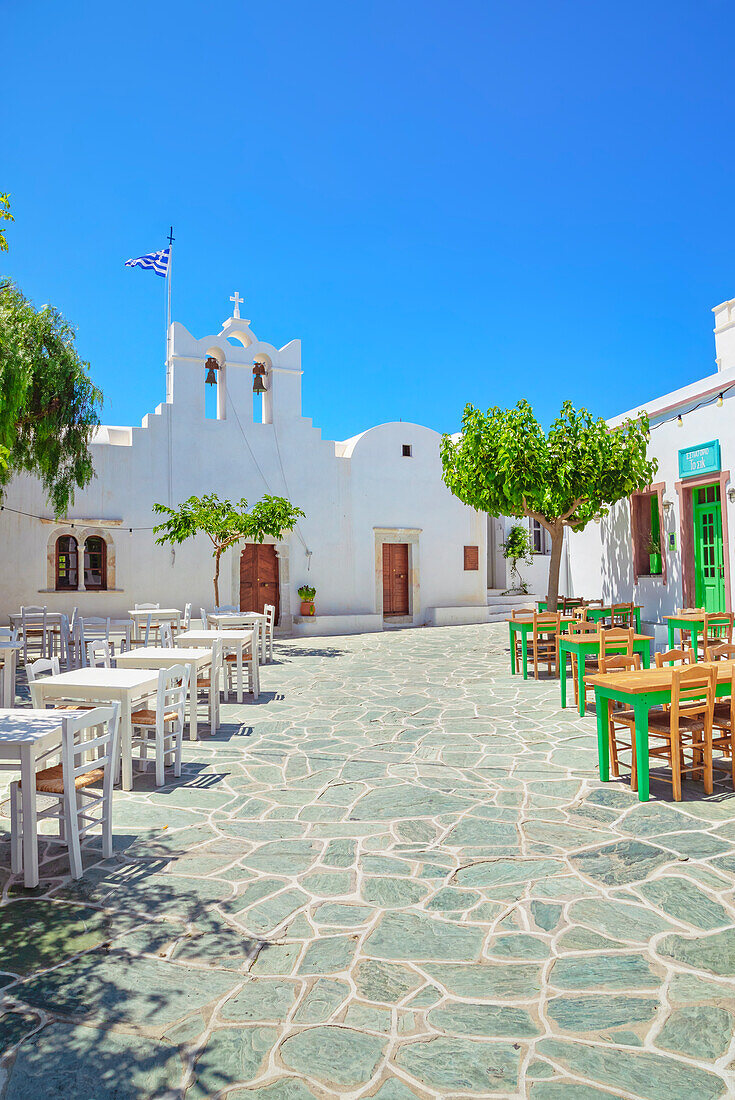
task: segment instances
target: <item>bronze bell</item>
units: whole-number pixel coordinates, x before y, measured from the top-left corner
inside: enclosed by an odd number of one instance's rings
[[[253,386],[253,393],[261,395],[265,393],[267,389],[264,380],[264,376],[266,373],[266,368],[264,364],[256,362],[253,366],[253,373],[254,377]]]
[[[219,365],[215,357],[211,356],[206,359],[205,368],[208,371],[205,379],[205,384],[215,385],[217,380],[215,372],[219,370]]]

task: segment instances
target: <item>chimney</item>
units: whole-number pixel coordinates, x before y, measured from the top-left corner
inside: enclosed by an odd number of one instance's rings
[[[735,298],[714,307],[712,311],[715,318],[715,326],[714,330],[716,355],[716,362],[718,371],[726,371],[735,367]]]

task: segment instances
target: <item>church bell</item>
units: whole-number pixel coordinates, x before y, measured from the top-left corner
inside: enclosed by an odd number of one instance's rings
[[[266,367],[261,363],[255,362],[253,368],[253,373],[254,377],[253,384],[253,393],[260,395],[264,394],[267,389],[264,379],[264,375],[266,374]]]
[[[216,376],[215,372],[219,370],[219,365],[216,359],[212,355],[206,359],[205,368],[208,371],[205,379],[205,384],[214,385],[216,384]]]

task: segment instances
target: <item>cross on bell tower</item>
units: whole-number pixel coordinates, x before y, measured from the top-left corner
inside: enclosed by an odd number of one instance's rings
[[[240,297],[237,291],[230,297],[230,301],[235,303],[234,306],[232,316],[236,319],[240,319],[240,304],[244,302],[244,299]]]

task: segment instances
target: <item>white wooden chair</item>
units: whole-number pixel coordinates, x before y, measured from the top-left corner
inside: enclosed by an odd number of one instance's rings
[[[48,658],[40,658],[26,666],[27,677],[29,684],[34,682],[45,675],[59,675],[60,671],[60,664],[58,656]]]
[[[191,624],[192,604],[190,603],[186,603],[181,623],[180,630],[186,631],[190,629]]]
[[[208,629],[208,613],[204,608],[200,607],[201,630],[204,630]]]
[[[47,620],[47,606],[32,606],[26,607],[22,606],[20,610],[21,614],[21,626],[23,638],[23,656],[24,664],[28,664],[30,646],[37,650],[37,655],[43,658],[50,655],[47,644],[49,627]]]
[[[152,631],[155,638],[160,628],[160,622],[156,620],[155,616],[148,616],[147,620],[148,628],[148,635]],[[137,603],[133,606],[135,610],[150,611],[155,611],[160,609],[160,603],[147,603]],[[138,620],[138,631],[140,628],[140,620]],[[145,645],[150,643],[146,640]]]
[[[112,668],[112,648],[111,643],[104,639],[98,639],[87,643],[87,665],[90,667],[101,667]]]
[[[223,674],[222,641],[217,639],[212,642],[212,659],[209,669],[202,670],[197,679],[196,690],[198,696],[199,692],[206,692],[210,726],[210,732],[214,735],[219,725],[219,715],[220,693],[222,686]]]
[[[143,708],[132,713],[131,722],[133,730],[132,745],[140,748],[140,759],[147,762],[148,747],[153,743],[155,750],[155,763],[156,785],[161,787],[165,781],[165,764],[173,762],[174,776],[180,776],[184,717],[189,675],[189,669],[182,665],[174,665],[169,668],[159,670],[155,708]]]
[[[50,807],[37,811],[38,820],[56,818],[59,822],[59,839],[68,847],[72,879],[79,879],[83,873],[80,839],[93,829],[101,826],[103,858],[112,857],[112,790],[119,745],[119,702],[107,706],[94,708],[81,715],[65,715],[62,719],[61,763],[37,771],[35,777],[36,793],[55,800]],[[14,873],[22,872],[23,821],[20,794],[20,782],[15,780],[10,788],[11,832],[11,868]],[[58,745],[43,757],[59,756]]]
[[[160,623],[159,634],[159,645],[164,648],[173,648],[174,646],[172,625],[170,621],[164,621]]]
[[[19,640],[19,635],[18,628],[10,626],[11,627],[0,627],[0,641],[6,644],[17,644]]]
[[[146,617],[144,624],[139,622],[135,631],[131,637],[130,642],[130,650],[147,646],[151,643],[154,630],[152,623],[152,615],[150,612]]]
[[[247,669],[248,677],[248,691],[252,693],[255,700],[259,698],[259,664],[258,659],[260,642],[259,625],[256,621],[253,625],[253,634],[251,643],[245,648],[243,656],[243,666]],[[223,661],[225,672],[225,682],[224,687],[225,701],[229,701],[229,693],[235,689],[235,680],[237,673],[237,653],[230,652],[225,654]]]
[[[276,612],[275,605],[264,604],[264,612],[266,616],[265,633],[266,658],[269,663],[273,661],[273,651],[274,631]]]
[[[110,618],[77,616],[75,623],[76,641],[77,652],[80,658],[80,667],[87,667],[87,649],[89,641],[105,640],[114,655],[114,649],[110,640]]]

